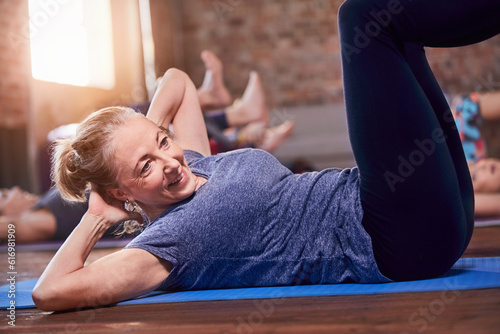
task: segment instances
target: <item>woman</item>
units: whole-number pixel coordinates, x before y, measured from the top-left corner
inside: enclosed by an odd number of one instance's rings
[[[81,198],[86,184],[92,184],[88,212],[45,270],[33,292],[33,299],[38,307],[47,311],[106,304],[137,296],[155,289],[173,290],[296,284],[348,282],[381,282],[429,278],[444,274],[463,253],[471,237],[473,225],[473,189],[465,158],[450,110],[425,60],[422,45],[451,46],[477,42],[500,32],[498,17],[500,3],[496,0],[483,1],[480,7],[469,1],[347,0],[340,9],[339,20],[346,104],[352,146],[359,168],[292,175],[264,151],[247,149],[210,157],[207,137],[194,87],[185,74],[176,70],[168,71],[152,103],[147,120],[118,109],[104,110],[93,115],[83,123],[74,141],[60,144],[55,169],[55,180],[63,193]],[[153,222],[124,249],[84,267],[84,261],[95,243],[107,228],[124,220],[141,219],[139,213],[123,210],[136,202]],[[176,138],[175,143],[163,128],[171,124]]]

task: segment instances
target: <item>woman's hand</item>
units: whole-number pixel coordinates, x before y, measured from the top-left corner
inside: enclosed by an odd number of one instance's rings
[[[125,220],[141,220],[139,213],[126,211],[120,201],[103,196],[96,186],[92,184],[89,201],[89,209],[78,225],[59,249],[38,281],[33,291],[32,296],[36,306],[43,310],[62,310],[98,306],[132,298],[154,290],[163,282],[173,266],[142,249],[125,249],[106,256],[86,266],[85,263],[92,249],[108,228],[115,224]]]
[[[89,208],[87,213],[103,220],[104,223],[109,227],[113,226],[123,221],[130,220],[136,220],[141,222],[142,218],[140,214],[136,212],[129,212],[124,209],[124,203],[116,199],[109,196],[105,198],[100,193],[95,185],[92,185],[89,200]]]

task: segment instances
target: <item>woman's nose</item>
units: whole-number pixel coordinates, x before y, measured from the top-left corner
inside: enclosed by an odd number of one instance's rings
[[[169,174],[177,170],[179,166],[179,162],[176,159],[169,156],[162,158],[163,162],[163,170],[165,174]]]

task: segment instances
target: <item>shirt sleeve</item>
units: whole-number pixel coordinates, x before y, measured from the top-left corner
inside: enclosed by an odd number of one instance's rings
[[[184,156],[188,164],[188,166],[192,165],[192,164],[201,159],[205,157],[201,154],[195,151],[189,150],[183,150]]]

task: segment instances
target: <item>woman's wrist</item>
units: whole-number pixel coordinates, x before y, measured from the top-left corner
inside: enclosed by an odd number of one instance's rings
[[[103,217],[93,214],[87,211],[84,215],[79,225],[83,224],[85,227],[90,228],[88,231],[94,234],[100,238],[109,228],[116,224],[116,223],[111,222]]]

